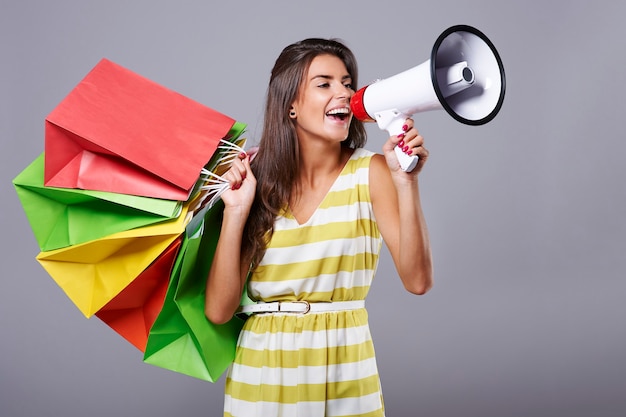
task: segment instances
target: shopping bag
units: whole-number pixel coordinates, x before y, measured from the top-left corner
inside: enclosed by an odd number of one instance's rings
[[[150,329],[162,308],[168,286],[172,268],[181,245],[182,236],[176,239],[163,253],[136,278],[114,298],[97,312],[96,316],[141,351],[144,351]]]
[[[205,210],[205,216],[197,215],[189,224],[183,237],[183,242],[173,270],[163,307],[150,331],[144,356],[144,362],[200,379],[212,382],[217,381],[234,359],[237,338],[244,322],[236,316],[227,323],[220,325],[214,324],[207,319],[204,312],[206,280],[218,239],[223,205],[219,202],[210,209]]]
[[[231,118],[158,84],[106,59],[102,59],[57,106],[45,119],[45,185],[66,188],[78,188],[184,201],[188,199],[202,167],[209,161],[219,142],[229,131],[234,122]]]
[[[115,297],[143,271],[178,237],[182,234],[188,221],[188,205],[186,204],[177,218],[156,224],[121,232],[92,241],[51,251],[40,252],[35,258],[63,290],[85,316],[89,318]]]
[[[41,251],[47,251],[87,242],[119,232],[156,223],[177,217],[181,213],[182,202],[106,192],[74,189],[69,189],[44,186],[44,155],[43,153],[13,180],[16,191]]]

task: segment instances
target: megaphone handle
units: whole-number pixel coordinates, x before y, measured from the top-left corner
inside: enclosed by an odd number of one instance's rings
[[[406,172],[411,172],[416,166],[419,160],[420,159],[416,156],[407,155],[398,145],[394,149],[402,170]]]
[[[376,114],[376,120],[379,127],[380,128],[387,131],[391,137],[397,135],[404,133],[402,127],[404,124],[406,119],[411,116],[402,113],[394,109],[392,110],[384,111]],[[402,170],[406,172],[410,172],[414,169],[418,162],[419,158],[416,156],[407,155],[398,145],[394,149]]]

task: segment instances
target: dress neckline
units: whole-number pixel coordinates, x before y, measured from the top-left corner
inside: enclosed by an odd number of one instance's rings
[[[290,204],[288,202],[286,209],[284,210],[283,217],[291,219],[300,227],[308,226],[312,221],[316,215],[319,211],[321,207],[329,197],[330,193],[335,189],[339,180],[344,174],[350,162],[354,157],[356,153],[356,149],[353,149],[350,155],[347,159],[343,166],[325,193],[323,197],[319,202],[314,210],[309,217],[305,221],[301,222],[294,215],[291,210]]]

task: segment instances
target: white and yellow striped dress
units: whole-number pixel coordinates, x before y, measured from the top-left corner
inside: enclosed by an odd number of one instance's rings
[[[246,322],[240,336],[235,360],[226,377],[224,417],[265,417],[384,416],[383,399],[366,309],[355,310],[302,314],[292,313],[267,313],[251,316]],[[299,224],[287,211],[277,218],[274,233],[263,260],[249,280],[248,289],[251,298],[268,302],[304,300],[317,302],[365,300],[377,267],[382,241],[373,213],[369,190],[369,168],[372,152],[357,148],[315,212],[305,224]]]

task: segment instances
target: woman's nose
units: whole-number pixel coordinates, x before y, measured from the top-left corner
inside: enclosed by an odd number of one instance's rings
[[[354,93],[354,91],[350,88],[342,84],[337,90],[335,95],[339,98],[347,98],[349,99]]]

